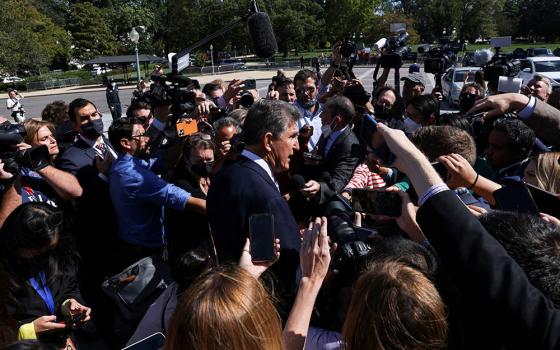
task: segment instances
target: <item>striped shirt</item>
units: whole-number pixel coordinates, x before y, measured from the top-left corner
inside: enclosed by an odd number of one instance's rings
[[[350,181],[345,188],[345,190],[350,190],[354,188],[367,189],[378,189],[382,188],[386,186],[386,184],[379,174],[370,171],[368,167],[364,162],[356,168]]]

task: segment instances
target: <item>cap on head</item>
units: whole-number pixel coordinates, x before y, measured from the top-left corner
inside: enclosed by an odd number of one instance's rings
[[[414,84],[420,84],[426,87],[426,80],[424,75],[420,73],[416,72],[414,72],[405,77],[401,78],[401,81],[407,80],[413,83]]]

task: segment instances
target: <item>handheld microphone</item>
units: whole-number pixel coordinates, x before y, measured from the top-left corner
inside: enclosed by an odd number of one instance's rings
[[[306,182],[303,176],[299,175],[294,175],[292,178],[293,183],[299,188],[303,188]]]
[[[278,48],[277,43],[270,18],[265,12],[258,12],[250,15],[247,21],[249,34],[251,39],[256,56],[260,58],[270,58],[277,52]]]

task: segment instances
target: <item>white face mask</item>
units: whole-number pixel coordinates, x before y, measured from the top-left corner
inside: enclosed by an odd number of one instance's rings
[[[412,119],[408,117],[404,120],[405,132],[405,133],[410,134],[414,133],[414,132],[422,127],[422,125],[416,122]]]

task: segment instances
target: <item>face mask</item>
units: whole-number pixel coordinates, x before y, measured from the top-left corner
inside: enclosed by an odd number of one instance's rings
[[[214,163],[213,161],[209,162],[208,162],[200,164],[195,164],[191,166],[191,171],[195,174],[203,178],[206,178],[211,173]]]
[[[465,94],[460,97],[459,106],[461,112],[466,112],[472,108],[473,107],[478,96],[474,94]]]
[[[418,123],[417,123],[412,119],[408,117],[404,120],[405,132],[405,133],[410,134],[414,133],[414,132],[422,127],[422,125]]]
[[[112,83],[111,85],[114,90],[116,86],[116,83]]]
[[[103,134],[103,131],[104,127],[103,122],[101,118],[99,118],[87,123],[82,125],[81,127],[83,136],[89,139],[98,139],[96,138]]]
[[[381,119],[387,119],[390,112],[390,109],[383,105],[376,105],[378,104],[374,105],[374,114],[376,118]]]
[[[308,109],[309,109],[316,105],[317,101],[317,98],[313,98],[313,99],[306,102],[302,102],[302,101],[298,99],[298,101],[303,108]]]

